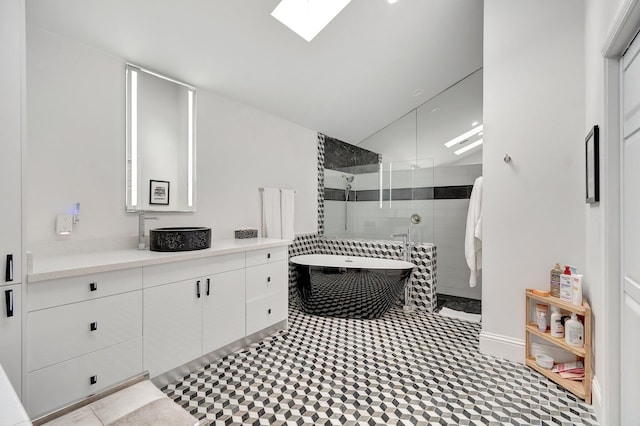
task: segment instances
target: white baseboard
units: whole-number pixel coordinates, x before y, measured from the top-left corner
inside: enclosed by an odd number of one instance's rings
[[[481,331],[479,338],[480,348],[480,352],[484,354],[493,356],[524,364],[525,350],[525,341],[501,335],[494,334],[483,331]]]
[[[602,401],[601,388],[596,376],[594,376],[592,382],[592,406],[597,418],[603,426],[607,424],[604,420],[605,417],[603,411]]]

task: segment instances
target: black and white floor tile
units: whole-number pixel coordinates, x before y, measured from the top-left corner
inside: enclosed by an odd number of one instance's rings
[[[395,308],[376,321],[310,316],[292,308],[288,328],[191,374],[162,389],[166,394],[199,419],[207,419],[213,424],[290,425],[374,425],[379,424],[440,425],[597,425],[597,420],[589,406],[544,377],[522,365],[482,355],[477,351],[480,325],[421,311],[407,314]]]

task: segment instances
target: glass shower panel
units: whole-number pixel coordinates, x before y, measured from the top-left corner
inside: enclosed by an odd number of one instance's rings
[[[411,242],[433,242],[434,194],[434,170],[432,157],[416,160],[382,163],[380,176],[379,225],[379,234],[387,240],[391,234],[409,233]]]

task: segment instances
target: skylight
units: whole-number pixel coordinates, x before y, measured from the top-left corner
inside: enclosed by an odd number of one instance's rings
[[[309,42],[332,20],[342,11],[351,0],[282,0],[272,12],[271,15],[304,39]]]

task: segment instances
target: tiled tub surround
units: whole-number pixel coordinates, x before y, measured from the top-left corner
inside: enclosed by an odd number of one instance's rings
[[[482,355],[478,350],[480,325],[425,312],[403,313],[399,307],[377,320],[357,320],[312,316],[291,308],[287,329],[191,373],[162,389],[167,395],[197,418],[210,420],[216,425],[240,424],[255,425],[374,425],[552,425],[598,425],[591,408],[557,385],[524,365]]]
[[[316,234],[298,235],[289,249],[289,257],[305,254],[327,254],[402,260],[402,243],[394,241],[381,241],[355,240],[321,237]],[[411,247],[410,261],[417,265],[410,277],[407,284],[411,289],[413,303],[417,308],[430,311],[435,308],[437,302],[435,292],[437,283],[436,274],[436,247],[431,244],[416,244]],[[299,304],[296,289],[296,277],[293,266],[290,264],[289,286],[290,304]]]

